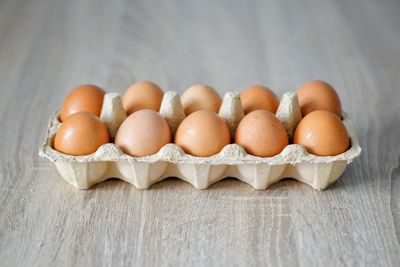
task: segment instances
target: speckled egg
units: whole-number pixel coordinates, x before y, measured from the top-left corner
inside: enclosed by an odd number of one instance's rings
[[[289,143],[287,131],[281,121],[271,112],[264,110],[256,110],[246,115],[240,122],[237,128],[235,136],[235,142],[243,147],[246,151],[248,153],[255,156],[264,157],[271,157],[280,153]]]

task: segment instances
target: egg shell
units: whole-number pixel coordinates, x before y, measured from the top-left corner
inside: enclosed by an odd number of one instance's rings
[[[182,121],[176,132],[174,142],[184,150],[188,154],[201,157],[205,157],[214,155],[220,152],[224,147],[230,143],[230,136],[229,129],[225,121],[214,112],[207,110],[199,110],[192,113]]]
[[[318,110],[310,113],[301,120],[296,129],[294,134],[293,143],[303,145],[309,153],[320,156],[334,156],[345,152],[349,147],[349,137],[346,129],[342,121],[335,113],[324,110]]]
[[[164,92],[162,90],[159,86],[154,83],[147,81],[141,81],[134,84],[127,89],[123,96],[123,104],[124,108],[128,115],[139,110],[146,109],[150,109],[158,112],[160,108]]]
[[[65,99],[61,109],[60,120],[63,121],[72,115],[78,112],[88,112],[93,114],[99,117],[102,108],[105,91],[99,87],[95,85],[82,85],[75,88],[71,91],[69,93]]]
[[[185,114],[188,115],[198,110],[209,110],[218,113],[222,100],[218,93],[211,87],[206,85],[198,84],[199,85],[194,85],[188,88],[181,96],[181,100]]]
[[[266,87],[262,86],[251,86],[242,91],[240,95],[242,106],[243,106],[244,114],[247,114],[253,111],[258,110],[266,110],[271,112],[275,114],[278,108],[279,104],[279,100],[276,96],[271,90]]]
[[[266,110],[255,110],[245,116],[238,125],[235,137],[235,143],[243,146],[247,153],[261,157],[271,157],[280,153],[289,143],[287,131],[281,121],[272,113]]]
[[[71,156],[60,153],[52,148],[55,133],[60,125],[58,118],[59,111],[52,116],[47,130],[44,144],[40,147],[39,155],[53,161],[60,175],[69,183],[79,189],[86,189],[109,178],[118,178],[127,182],[139,189],[145,189],[158,182],[168,177],[177,177],[191,184],[196,188],[203,189],[227,177],[234,177],[250,185],[256,189],[266,189],[270,185],[284,178],[293,178],[308,185],[317,190],[322,190],[337,180],[350,162],[354,160],[362,152],[355,131],[347,114],[343,111],[343,121],[351,140],[351,147],[345,152],[336,156],[319,157],[308,153],[302,145],[290,144],[278,155],[271,157],[258,157],[248,154],[240,145],[230,144],[224,147],[218,154],[208,157],[197,157],[186,154],[177,144],[167,144],[157,153],[149,156],[135,157],[126,154],[114,144],[110,143],[101,146],[95,153],[85,156]],[[301,114],[296,93],[288,92],[283,95],[276,115],[288,131],[295,129],[301,118]],[[234,92],[227,92],[224,96],[219,115],[229,122],[230,128],[234,130],[243,115],[239,94]],[[178,124],[182,117],[183,110],[179,102],[179,95],[172,91],[164,93],[161,115],[168,119],[170,126]],[[116,100],[120,97],[115,93],[107,93],[105,99],[102,113],[109,116],[100,116],[107,126],[117,127],[118,119],[127,115],[119,106],[121,102]]]
[[[163,146],[171,142],[171,132],[166,120],[157,112],[148,109],[144,109],[133,113],[124,120],[118,130],[115,137],[115,144],[124,152],[132,156],[145,156],[157,153]]]
[[[342,110],[341,103],[340,99],[338,95],[331,85],[323,81],[318,80],[314,80],[308,82],[304,84],[298,89],[296,93],[298,96],[299,102],[303,116],[305,116],[311,112],[317,110],[328,110],[333,112],[342,118]]]
[[[74,156],[87,155],[96,152],[100,146],[109,142],[110,138],[107,128],[101,120],[93,114],[85,112],[78,112],[68,117],[62,124],[55,135],[54,148],[59,152]]]

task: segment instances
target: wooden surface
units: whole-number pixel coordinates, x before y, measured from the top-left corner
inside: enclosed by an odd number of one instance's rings
[[[399,266],[400,260],[400,2],[395,0],[315,1],[158,1],[104,1],[1,0],[0,8],[0,265],[5,266],[216,266],[310,266],[314,265],[333,266]],[[221,94],[228,90],[239,90],[250,84],[266,84],[278,94],[295,89],[304,81],[317,78],[328,81],[337,89],[345,109],[354,121],[364,152],[346,171],[339,181],[324,192],[317,192],[295,181],[285,180],[264,191],[257,191],[233,178],[216,184],[207,190],[200,191],[179,180],[169,179],[155,185],[149,190],[141,191],[121,181],[111,180],[86,191],[77,191],[61,179],[52,163],[38,157],[38,149],[43,140],[48,117],[61,103],[66,93],[76,85],[89,82],[103,86],[109,91],[123,92],[135,80],[149,79],[159,84],[166,90],[182,91],[192,84],[202,82],[216,87]]]

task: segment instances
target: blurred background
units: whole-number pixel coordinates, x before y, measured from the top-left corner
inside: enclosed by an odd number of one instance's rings
[[[229,90],[240,90],[250,84],[263,84],[280,93],[295,89],[306,80],[317,78],[331,82],[342,96],[346,110],[352,108],[346,95],[350,93],[352,87],[377,88],[391,81],[377,81],[363,75],[368,71],[384,75],[392,75],[389,70],[383,70],[381,65],[398,60],[398,1],[383,1],[378,4],[374,1],[336,1],[332,2],[308,1],[241,1],[237,0],[209,2],[199,1],[49,1],[42,0],[26,1],[10,1],[2,0],[1,5],[2,53],[13,59],[2,65],[4,78],[14,68],[34,62],[26,74],[41,80],[40,91],[49,90],[50,96],[61,100],[60,91],[64,93],[78,84],[87,82],[99,84],[110,91],[123,91],[136,80],[148,79],[158,83],[165,90],[183,91],[193,83],[202,82],[212,85],[222,92]],[[353,97],[350,101],[360,101],[359,97]],[[45,75],[46,79],[40,79],[39,75]]]

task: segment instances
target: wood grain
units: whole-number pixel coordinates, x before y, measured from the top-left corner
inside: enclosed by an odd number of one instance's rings
[[[1,0],[0,8],[0,261],[2,266],[188,266],[265,266],[400,266],[400,103],[400,2],[393,0],[318,1],[314,0],[294,1],[101,1]],[[190,185],[175,179],[169,179],[155,185],[149,190],[141,191],[123,182],[111,180],[86,191],[77,191],[61,179],[51,163],[37,156],[39,146],[42,142],[48,117],[60,104],[66,93],[75,85],[89,82],[104,86],[107,90],[121,92],[134,81],[146,79],[154,81],[166,90],[184,91],[191,84],[200,82],[212,85],[222,93],[229,90],[240,90],[249,84],[266,84],[278,94],[296,89],[302,82],[316,78],[326,80],[334,85],[342,99],[344,108],[354,120],[364,152],[346,171],[338,182],[325,191],[317,192],[306,186],[291,180],[284,180],[264,191],[258,191],[232,178],[216,184],[207,190],[196,190]]]

